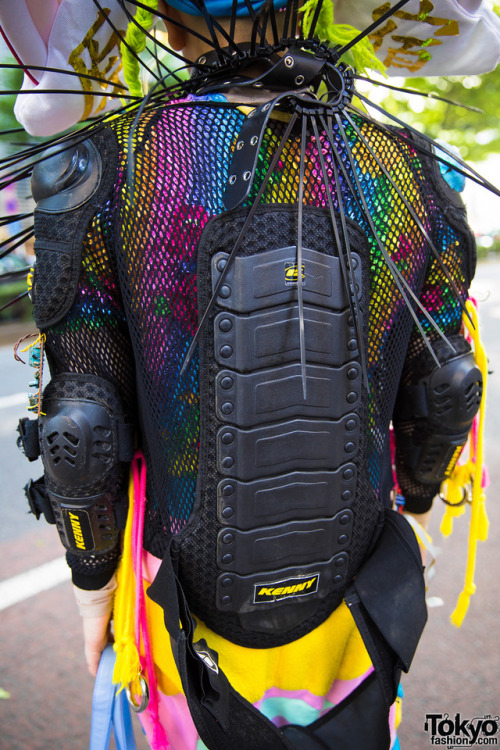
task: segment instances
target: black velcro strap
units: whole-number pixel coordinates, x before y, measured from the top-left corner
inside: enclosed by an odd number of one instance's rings
[[[427,619],[423,573],[419,549],[414,533],[406,520],[394,511],[387,510],[383,529],[372,554],[357,574],[354,584],[347,593],[345,599],[362,637],[379,678],[388,706],[395,700],[401,670],[408,671]]]
[[[24,489],[29,504],[30,510],[38,520],[43,513],[46,521],[51,524],[56,524],[54,513],[45,485],[44,477],[41,477],[35,481],[30,480]]]
[[[155,580],[148,590],[149,597],[164,609],[166,627],[171,637],[172,649],[193,721],[202,740],[210,750],[292,750],[293,746],[283,735],[280,729],[271,722],[232,688],[222,670],[218,666],[216,653],[202,640],[193,645],[195,622],[190,613],[181,587],[174,571],[170,548],[165,555]]]
[[[294,725],[285,726],[282,734],[299,750],[323,750],[327,748],[338,748],[344,750],[388,750],[391,742],[389,727],[389,709],[385,704],[380,685],[373,672],[349,696],[319,719],[305,727]]]
[[[33,420],[26,417],[19,420],[17,429],[19,436],[17,439],[17,446],[24,454],[30,462],[35,461],[40,455],[40,450],[38,432],[38,420]]]

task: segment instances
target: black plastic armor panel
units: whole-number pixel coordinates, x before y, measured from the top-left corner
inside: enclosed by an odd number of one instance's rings
[[[220,498],[234,497],[232,506],[219,502],[219,519],[232,525],[222,527],[217,537],[217,563],[219,570],[217,607],[239,612],[246,626],[266,630],[265,610],[269,613],[267,628],[283,628],[303,618],[313,602],[325,596],[336,585],[344,584],[353,525],[353,511],[343,508],[339,495],[327,496],[333,484],[324,478],[341,477],[340,470],[358,454],[360,422],[353,408],[361,398],[361,366],[355,361],[358,350],[339,258],[304,248],[300,272],[296,262],[296,247],[289,246],[235,258],[221,286],[217,302],[225,311],[218,314],[214,323],[214,355],[221,368],[215,378],[215,404],[217,417],[223,424],[217,434],[217,470],[233,481],[220,484]],[[306,370],[300,363],[300,334],[297,288],[300,280],[303,288]],[[228,253],[218,252],[211,260],[213,290],[228,262]],[[268,491],[256,495],[261,499],[245,509],[245,500],[250,499],[257,483],[269,477]],[[360,257],[352,257],[358,296],[362,287]],[[305,481],[292,491],[286,479],[290,472],[302,474]],[[356,471],[346,470],[352,489],[343,491],[349,498],[354,490]],[[240,528],[238,519],[246,516]]]
[[[45,389],[42,404],[43,411],[39,419],[40,448],[45,472],[47,494],[62,543],[72,554],[83,555],[90,553],[101,556],[115,547],[126,516],[127,500],[122,480],[121,464],[129,463],[133,454],[133,434],[131,426],[125,423],[116,390],[111,383],[95,376],[64,373],[54,377]]]
[[[276,306],[292,302],[296,298],[297,280],[296,247],[292,246],[265,251],[257,255],[235,258],[226,276],[218,298],[218,303],[222,307],[244,313]],[[340,261],[338,257],[325,255],[304,247],[302,251],[302,281],[304,302],[326,307],[332,310],[342,310],[347,307],[348,301],[342,277]],[[212,261],[212,282],[214,288],[227,262],[228,254],[221,252],[215,255]],[[352,266],[359,294],[361,281],[361,268],[358,254],[352,253]]]
[[[247,481],[263,476],[273,475],[288,471],[293,468],[314,470],[337,469],[346,461],[355,457],[358,448],[359,432],[359,420],[355,414],[351,414],[336,422],[313,420],[294,420],[257,428],[247,431],[232,427],[222,427],[218,434],[218,468],[221,473]]]
[[[250,371],[296,361],[300,351],[299,330],[299,318],[297,305],[253,314],[243,317],[227,312],[218,315],[215,322],[215,358],[218,363],[241,372]],[[339,366],[352,359],[358,354],[358,344],[348,311],[337,313],[304,305],[304,323],[307,361],[313,363],[323,363]]]
[[[366,404],[358,338],[339,255],[325,211],[305,211],[303,259],[299,270],[292,214],[278,206],[272,219],[267,205],[235,257],[230,255],[238,228],[238,218],[219,216],[206,227],[199,249],[198,284],[200,316],[217,288],[218,293],[207,332],[200,339],[201,452],[198,479],[199,509],[188,528],[176,540],[183,583],[188,588],[194,614],[229,638],[245,645],[257,642],[275,646],[311,629],[337,605],[364,550],[354,532],[357,521],[358,485],[364,460],[363,437]],[[351,227],[351,280],[358,289],[360,331],[364,331],[369,268],[364,235],[355,227]],[[273,220],[272,236],[263,226]],[[299,282],[302,286],[303,306],[299,304]],[[374,519],[378,509],[368,510]]]
[[[340,470],[328,472],[295,472],[274,477],[245,482],[234,479],[225,479],[220,482],[218,489],[218,517],[220,522],[234,524],[237,528],[245,530],[261,526],[264,520],[280,523],[296,519],[308,519],[335,515],[338,511],[348,506],[355,494],[357,470],[355,464],[347,463]]]

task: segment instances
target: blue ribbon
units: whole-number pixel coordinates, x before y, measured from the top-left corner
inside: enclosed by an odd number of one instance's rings
[[[129,704],[124,689],[118,694],[118,686],[113,684],[113,673],[116,655],[111,644],[103,651],[100,661],[93,694],[91,728],[89,750],[108,750],[112,729],[114,733],[117,750],[136,750]]]

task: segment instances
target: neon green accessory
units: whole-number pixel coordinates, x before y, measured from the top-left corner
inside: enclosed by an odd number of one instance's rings
[[[486,541],[488,534],[488,520],[485,508],[485,494],[483,480],[483,454],[484,420],[487,368],[487,357],[479,335],[478,317],[475,305],[468,299],[466,306],[473,324],[464,314],[463,321],[473,345],[475,358],[483,378],[483,393],[480,409],[468,441],[469,460],[456,465],[448,479],[443,483],[442,493],[448,504],[441,525],[441,531],[444,536],[448,536],[452,533],[453,519],[465,513],[465,498],[469,499],[471,510],[467,559],[464,586],[451,617],[451,622],[459,628],[465,617],[472,596],[476,590],[474,579],[477,545],[478,541]]]
[[[333,0],[323,0],[316,26],[314,33],[322,42],[326,42],[330,46],[345,46],[361,32],[351,25],[343,24],[336,24],[334,20],[334,11]],[[367,37],[361,40],[342,57],[342,61],[350,65],[359,73],[365,73],[367,68],[385,75],[385,66],[376,56],[373,46]],[[302,25],[304,36],[307,37],[312,23],[318,0],[307,0],[299,10],[303,15]]]
[[[157,9],[158,5],[158,0],[143,0],[144,4],[150,6],[151,12],[139,6],[134,17],[135,21],[129,22],[124,40],[121,44],[120,48],[123,66],[123,74],[130,93],[134,96],[143,97],[142,85],[140,81],[140,65],[134,53],[138,54],[144,50],[146,46],[146,34],[144,29],[149,31],[152,27],[154,23],[154,13]]]

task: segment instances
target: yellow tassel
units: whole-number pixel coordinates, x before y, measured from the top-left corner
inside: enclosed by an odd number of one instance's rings
[[[456,475],[464,479],[466,474],[470,472],[470,476],[472,488],[471,497],[471,516],[468,545],[468,550],[464,586],[450,619],[453,624],[460,628],[467,612],[471,596],[477,591],[474,581],[477,547],[478,541],[485,541],[488,534],[488,521],[485,508],[485,494],[482,487],[483,475],[483,458],[484,420],[487,372],[487,357],[479,335],[477,311],[469,299],[466,304],[472,323],[464,315],[464,324],[468,331],[473,343],[476,363],[482,373],[483,381],[483,394],[479,412],[479,418],[475,451],[474,456],[472,445],[470,459],[465,466],[457,467]],[[451,480],[455,482],[453,471]]]
[[[129,481],[129,506],[127,522],[124,535],[123,552],[117,574],[117,588],[114,607],[114,630],[115,638],[114,649],[116,653],[116,659],[113,677],[113,682],[120,685],[120,690],[126,687],[136,679],[140,671],[139,655],[135,641],[135,619],[134,612],[136,583],[132,557],[132,521],[134,513],[134,488],[132,476]]]
[[[471,596],[475,593],[476,589],[475,584],[468,586],[466,586],[459,596],[455,609],[450,617],[451,622],[457,627],[461,627],[467,613]]]

